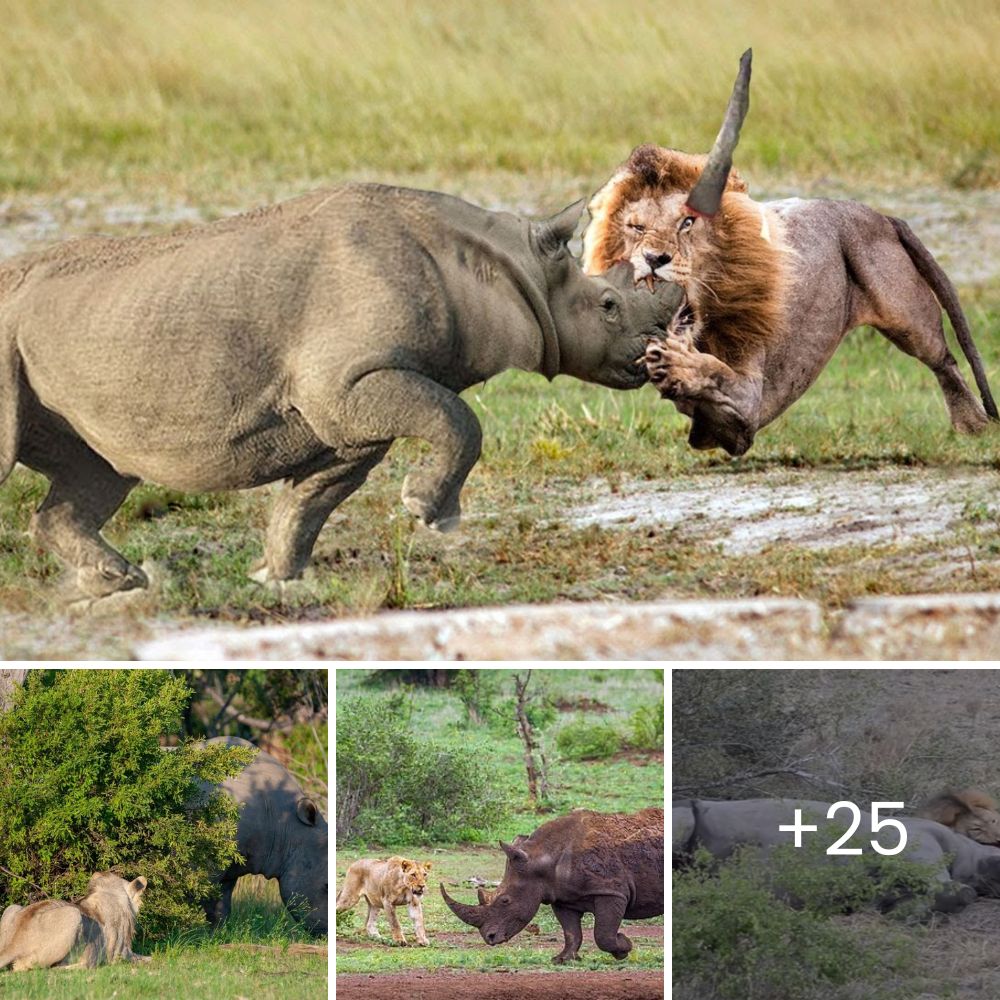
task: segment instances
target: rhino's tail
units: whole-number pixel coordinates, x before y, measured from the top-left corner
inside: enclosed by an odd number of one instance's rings
[[[11,340],[8,344],[0,346],[0,485],[4,482],[12,470],[17,458],[19,438],[20,382],[20,365],[15,343]]]
[[[1000,420],[1000,415],[990,389],[981,357],[973,340],[971,331],[959,301],[956,289],[940,265],[904,220],[887,216],[904,248],[920,274],[930,287],[938,301],[949,317],[959,344],[972,369],[987,415],[994,421]]]

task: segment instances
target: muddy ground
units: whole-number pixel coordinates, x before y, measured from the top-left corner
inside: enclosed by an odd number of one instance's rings
[[[519,972],[473,973],[420,973],[381,975],[358,975],[336,976],[336,995],[343,1000],[477,1000],[566,1000],[569,996],[576,1000],[661,1000],[664,996],[664,981],[662,972],[623,971],[574,973],[558,972],[534,973]]]

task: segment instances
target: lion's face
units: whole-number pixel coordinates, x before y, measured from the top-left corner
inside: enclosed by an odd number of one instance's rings
[[[958,819],[955,825],[956,832],[961,833],[980,843],[991,845],[1000,845],[1000,814],[987,808],[973,807],[969,812]]]
[[[707,221],[685,211],[685,193],[656,197],[646,196],[622,206],[620,221],[623,244],[622,257],[631,263],[636,281],[651,277],[677,283],[686,288],[690,281],[699,250],[707,237]]]
[[[421,897],[425,891],[427,886],[428,871],[432,868],[432,862],[421,863],[407,859],[400,859],[399,867],[401,882],[399,889],[403,892],[417,898]]]

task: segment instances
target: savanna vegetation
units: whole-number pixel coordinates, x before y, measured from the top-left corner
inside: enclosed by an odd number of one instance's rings
[[[261,0],[123,4],[102,0],[88,5],[0,2],[8,45],[0,76],[6,98],[0,110],[0,236],[8,252],[83,233],[163,231],[351,177],[442,189],[493,206],[543,215],[595,190],[636,143],[650,140],[698,151],[711,143],[741,50],[755,46],[752,107],[736,157],[755,194],[858,195],[909,217],[919,235],[938,205],[937,239],[949,247],[965,308],[996,392],[1000,383],[1000,279],[992,267],[987,223],[1000,179],[1000,73],[990,41],[1000,32],[1000,12],[988,0],[782,3],[631,4],[627,14],[600,3],[493,4],[387,2],[374,6],[290,0],[278,16]],[[108,622],[66,623],[57,562],[30,542],[24,531],[47,486],[41,477],[19,467],[0,491],[0,656],[126,656],[158,630],[202,621],[279,622],[362,614],[385,608],[444,608],[558,600],[797,596],[819,600],[831,613],[860,594],[1000,588],[1000,511],[993,499],[998,435],[967,440],[952,433],[932,374],[869,331],[854,334],[803,399],[763,432],[743,459],[690,450],[686,421],[648,387],[629,393],[513,372],[464,393],[485,428],[483,454],[464,491],[466,527],[444,539],[415,526],[398,501],[403,476],[425,453],[415,441],[398,442],[367,484],[336,513],[316,545],[314,566],[300,587],[272,593],[245,578],[260,553],[273,490],[195,496],[149,485],[135,491],[106,529],[111,542],[155,579],[149,598]],[[649,486],[671,491],[691,484],[737,502],[744,489],[813,481],[827,471],[855,473],[849,488],[861,498],[874,487],[917,481],[942,469],[975,478],[942,530],[833,545],[782,538],[737,554],[720,547],[717,528],[695,515],[669,527],[580,525],[572,514],[597,492],[626,495]]]
[[[562,945],[562,932],[549,907],[542,907],[535,918],[539,934],[526,931],[498,948],[487,949],[477,931],[460,923],[446,907],[436,887],[441,880],[458,899],[475,901],[470,877],[496,884],[503,875],[505,859],[495,842],[531,832],[546,821],[580,806],[605,812],[634,811],[663,802],[662,727],[657,748],[634,746],[634,720],[663,709],[663,670],[425,671],[450,675],[442,688],[404,682],[399,671],[337,670],[338,887],[349,865],[358,858],[400,855],[433,864],[423,905],[431,948],[392,948],[384,916],[380,921],[381,943],[370,942],[364,930],[365,905],[337,915],[338,973],[400,971],[412,968],[478,970],[550,967],[550,958]],[[621,749],[577,760],[559,750],[559,734],[585,725],[618,733]],[[661,968],[664,954],[659,933],[643,929],[662,925],[662,918],[625,924],[636,946],[628,967]],[[528,679],[524,707],[536,748],[532,753],[539,772],[534,799],[529,789],[524,743],[517,733],[514,676]],[[581,969],[608,969],[616,961],[589,942],[581,952]],[[398,911],[406,938],[414,935],[404,907]]]
[[[305,0],[285,2],[278,18],[265,0],[158,3],[97,0],[86,11],[58,2],[25,4],[7,0],[0,7],[9,45],[0,80],[6,99],[0,114],[0,180],[8,190],[88,191],[103,185],[218,196],[266,184],[313,181],[347,173],[394,177],[419,172],[450,178],[476,172],[601,178],[640,140],[692,149],[707,148],[717,128],[720,95],[728,92],[738,55],[756,45],[752,126],[741,141],[740,161],[755,172],[870,179],[903,177],[979,187],[1000,181],[1000,112],[994,99],[1000,80],[991,42],[1000,32],[1000,14],[989,0],[891,2],[874,6],[862,0],[735,4],[722,0],[667,9],[649,0],[631,5],[627,16],[601,3],[497,4],[486,9],[450,0],[421,4],[395,0],[375,6]]]
[[[921,996],[989,1000],[999,986],[992,960],[980,961],[1000,925],[1000,901],[982,898],[956,916],[918,919],[915,910],[935,887],[923,866],[869,853],[832,866],[822,854],[828,842],[805,837],[801,849],[779,848],[764,862],[751,850],[720,864],[703,851],[673,875],[674,995],[689,1000],[727,1000],[751,996],[779,996],[793,1000],[846,1000],[873,995],[899,1000]],[[900,801],[911,814],[941,790],[977,787],[995,795],[1000,790],[992,754],[994,725],[1000,711],[1000,688],[991,671],[950,671],[932,676],[913,671],[677,671],[673,672],[673,793],[676,798],[734,799],[783,797],[856,802],[864,810],[871,801]],[[886,914],[876,913],[875,902],[888,897],[903,901]],[[776,897],[775,886],[794,897]],[[849,843],[863,848],[863,837]]]
[[[12,998],[159,997],[197,994],[210,998],[232,997],[251,977],[256,995],[278,998],[292,991],[308,997],[326,997],[326,944],[317,941],[285,910],[276,883],[255,875],[238,882],[229,919],[214,931],[206,922],[202,901],[219,892],[211,877],[235,859],[236,804],[222,793],[207,794],[200,783],[216,783],[240,771],[254,756],[252,749],[196,746],[191,740],[220,734],[247,735],[282,756],[316,801],[326,802],[325,677],[314,671],[266,671],[64,670],[7,671],[0,684],[0,889],[0,907],[48,898],[79,899],[93,871],[111,870],[129,879],[142,875],[148,880],[134,943],[135,951],[153,956],[152,964],[102,967],[82,972],[39,970],[15,974],[0,972],[0,994]],[[221,693],[226,707],[220,709],[206,692]]]

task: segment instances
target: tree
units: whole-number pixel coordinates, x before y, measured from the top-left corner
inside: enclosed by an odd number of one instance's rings
[[[92,873],[109,869],[131,878],[143,874],[150,880],[140,922],[145,934],[158,934],[177,926],[204,922],[200,901],[214,893],[211,876],[235,859],[236,806],[226,795],[205,788],[239,772],[253,758],[254,750],[184,743],[171,753],[160,750],[161,737],[179,732],[183,710],[192,693],[182,679],[163,670],[32,670],[25,686],[14,690],[8,711],[0,717],[0,899],[25,904],[47,896],[64,899],[82,894]]]

